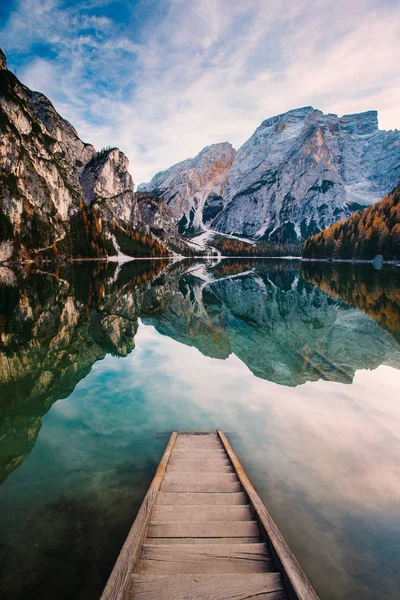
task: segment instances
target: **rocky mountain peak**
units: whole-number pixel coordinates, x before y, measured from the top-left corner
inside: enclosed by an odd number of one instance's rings
[[[128,223],[132,219],[134,183],[129,171],[129,162],[125,154],[117,148],[108,148],[95,153],[91,159],[84,167],[80,175],[79,180],[83,190],[86,202],[89,206],[96,202],[106,201],[108,210],[111,211],[112,218]]]
[[[154,230],[166,233],[176,247],[181,244],[175,223],[161,199],[151,224],[144,222],[134,196],[134,184],[129,171],[128,158],[117,148],[106,148],[97,153],[93,145],[82,142],[73,126],[60,115],[47,97],[23,85],[14,74],[3,68],[0,72],[0,128],[1,132],[0,163],[0,262],[15,258],[67,256],[95,257],[117,253],[122,242],[133,251],[153,252],[156,243]],[[131,242],[133,233],[139,231],[144,240]],[[3,66],[6,58],[0,54]],[[138,248],[139,241],[145,248]]]
[[[364,113],[344,115],[339,119],[341,128],[351,134],[366,135],[378,131],[378,113],[374,110],[363,112]]]
[[[0,47],[0,70],[7,70],[7,62],[6,57],[4,53]]]
[[[278,123],[282,123],[291,124],[298,122],[302,122],[306,119],[311,115],[322,115],[322,112],[309,106],[299,108],[290,110],[285,113],[280,114],[276,116],[265,119],[260,125],[256,131],[260,130],[265,128],[272,127]]]
[[[181,233],[191,233],[202,228],[206,200],[214,189],[216,193],[222,192],[226,182],[226,175],[233,162],[235,155],[235,150],[229,142],[221,142],[206,147],[193,158],[187,159],[162,172],[157,173],[150,182],[139,186],[137,191],[150,192],[162,196],[164,201],[168,204],[175,218],[179,223]]]
[[[310,106],[305,106],[265,119],[246,142],[236,152],[228,145],[208,146],[193,159],[188,159],[155,176],[148,186],[149,190],[156,189],[173,208],[174,215],[185,231],[206,226],[219,232],[280,243],[288,242],[295,243],[359,209],[377,201],[397,185],[400,178],[400,131],[379,131],[377,111],[346,115],[326,114]],[[212,165],[217,161],[222,148],[230,155],[218,178],[204,177],[204,173],[210,173]],[[210,189],[210,180],[215,182]]]

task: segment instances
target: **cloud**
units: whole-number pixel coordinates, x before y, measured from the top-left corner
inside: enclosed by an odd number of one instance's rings
[[[400,83],[397,61],[400,51],[400,7],[398,3],[379,3],[375,0],[330,3],[326,0],[250,0],[246,2],[217,0],[171,0],[167,2],[141,2],[136,12],[126,0],[122,11],[110,10],[110,2],[62,5],[55,0],[21,0],[2,33],[5,49],[21,63],[17,73],[25,82],[49,95],[57,107],[76,127],[82,137],[98,146],[117,145],[130,157],[132,174],[137,183],[150,178],[155,172],[196,153],[210,143],[227,140],[238,146],[246,140],[263,119],[299,106],[312,105],[326,112],[349,113],[372,109],[379,110],[381,128],[400,127],[398,110]],[[52,50],[52,55],[38,58],[33,55],[38,42]]]

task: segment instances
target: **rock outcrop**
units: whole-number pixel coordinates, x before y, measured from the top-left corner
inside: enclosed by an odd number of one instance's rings
[[[120,237],[130,237],[133,231],[144,242],[150,255],[158,249],[167,252],[168,240],[161,239],[154,243],[155,236],[150,226],[143,218],[135,200],[133,180],[129,172],[128,158],[116,147],[97,152],[93,146],[82,141],[73,126],[59,115],[52,104],[43,94],[29,90],[7,68],[5,56],[0,53],[0,261],[16,258],[53,258],[57,256],[104,256],[117,253],[118,247],[115,241],[115,229]],[[168,216],[166,227],[171,232],[175,245],[185,248],[178,235],[177,228]],[[159,212],[159,222],[168,211],[166,207]]]
[[[6,57],[4,53],[0,47],[0,70],[8,69],[7,68],[7,62]]]
[[[230,143],[225,142],[211,145],[203,149],[197,156],[178,163],[166,171],[156,174],[150,183],[140,185],[137,191],[147,191],[160,195],[170,208],[179,226],[180,232],[189,234],[201,229],[204,222],[210,221],[214,215],[211,197],[215,199],[212,201],[218,205],[218,199],[223,192],[226,181],[226,175],[232,164],[235,155],[235,151]],[[209,197],[207,208],[203,206]]]
[[[333,114],[326,115],[311,107],[304,107],[264,120],[249,140],[242,145],[213,187],[209,189],[208,163],[197,163],[196,174],[198,184],[195,191],[196,197],[201,198],[202,215],[196,213],[196,224],[208,223],[211,228],[219,232],[275,242],[295,242],[312,234],[364,207],[377,201],[397,185],[400,178],[400,131],[379,131],[376,111],[340,117]],[[193,222],[191,215],[192,203],[180,201],[187,194],[185,184],[192,165],[203,153],[194,159],[190,159],[156,175],[145,188],[149,190],[157,189],[168,203],[174,203],[174,215],[178,221]]]
[[[167,242],[172,250],[181,251],[183,245],[182,240],[178,232],[173,214],[171,210],[161,197],[151,193],[143,192],[135,192],[135,204],[141,219],[148,227],[151,233]]]

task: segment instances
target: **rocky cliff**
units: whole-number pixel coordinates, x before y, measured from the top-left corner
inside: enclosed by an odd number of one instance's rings
[[[73,126],[59,115],[50,101],[42,94],[29,90],[7,68],[5,56],[0,52],[0,259],[50,257],[57,255],[76,256],[103,256],[117,253],[119,247],[115,242],[115,230],[123,238],[130,238],[133,232],[138,233],[149,254],[159,250],[167,251],[170,235],[177,246],[184,247],[177,235],[177,228],[171,222],[171,215],[166,206],[158,213],[161,221],[165,215],[168,222],[165,227],[158,227],[159,231],[169,231],[162,240],[156,238],[151,227],[143,218],[135,198],[133,181],[128,169],[128,158],[116,147],[97,152],[93,146],[82,141]],[[154,237],[158,244],[151,243]]]
[[[275,242],[294,242],[318,231],[359,209],[377,201],[397,185],[400,178],[400,131],[379,131],[376,111],[339,117],[333,114],[326,115],[311,107],[304,107],[264,120],[252,136],[231,157],[231,164],[225,163],[226,168],[213,187],[209,190],[208,163],[199,164],[198,157],[185,161],[154,177],[145,189],[160,191],[167,203],[174,203],[175,218],[199,225],[203,222],[219,232]],[[182,189],[194,162],[196,163],[196,197],[201,198],[202,215],[197,215],[196,220],[191,218],[192,204],[176,202],[175,198],[182,199]]]
[[[205,148],[195,157],[181,162],[163,172],[157,173],[150,183],[140,185],[137,190],[158,193],[171,209],[174,216],[179,225],[180,232],[189,234],[201,229],[203,224],[212,220],[219,208],[219,199],[225,187],[227,173],[231,166],[235,155],[235,151],[230,143],[218,143]],[[207,208],[203,206],[208,198]]]

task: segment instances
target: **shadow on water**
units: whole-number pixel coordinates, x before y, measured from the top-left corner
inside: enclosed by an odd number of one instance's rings
[[[0,398],[0,507],[9,519],[0,522],[0,597],[18,600],[30,595],[48,598],[91,600],[98,597],[129,529],[167,441],[173,423],[149,409],[139,370],[127,389],[128,361],[136,361],[135,339],[141,332],[141,321],[169,339],[200,351],[206,357],[225,360],[234,355],[258,379],[292,390],[308,382],[327,381],[350,385],[359,369],[375,369],[381,365],[400,367],[400,272],[388,267],[377,273],[370,265],[303,264],[287,261],[232,259],[216,263],[195,261],[171,265],[160,260],[124,264],[80,263],[68,267],[23,273],[0,269]],[[295,482],[279,481],[279,499],[289,512],[297,511],[320,532],[330,527],[330,522],[307,497],[299,500]],[[347,558],[353,574],[342,585],[357,600],[365,591],[362,559],[356,560],[353,554]],[[158,409],[185,417],[185,407],[179,413],[173,393],[160,378]],[[359,526],[364,533],[369,527],[371,544],[361,556],[376,555],[380,541],[372,520]],[[91,390],[89,375],[99,361],[110,360],[115,358],[99,376],[96,391]],[[207,409],[192,406],[191,428],[203,427]],[[239,446],[246,443],[245,422],[251,413],[243,406],[243,430],[230,427]],[[386,562],[388,598],[392,598],[393,560]],[[357,518],[344,524],[357,540]],[[296,538],[294,521],[286,527],[289,537]],[[254,460],[254,469],[261,469],[263,457]],[[322,576],[320,582],[328,591],[331,582]],[[154,360],[150,346],[147,357],[149,365]],[[71,400],[83,386],[79,402]],[[370,574],[373,590],[378,581]],[[236,391],[227,388],[233,400]],[[307,564],[307,549],[302,552]]]

